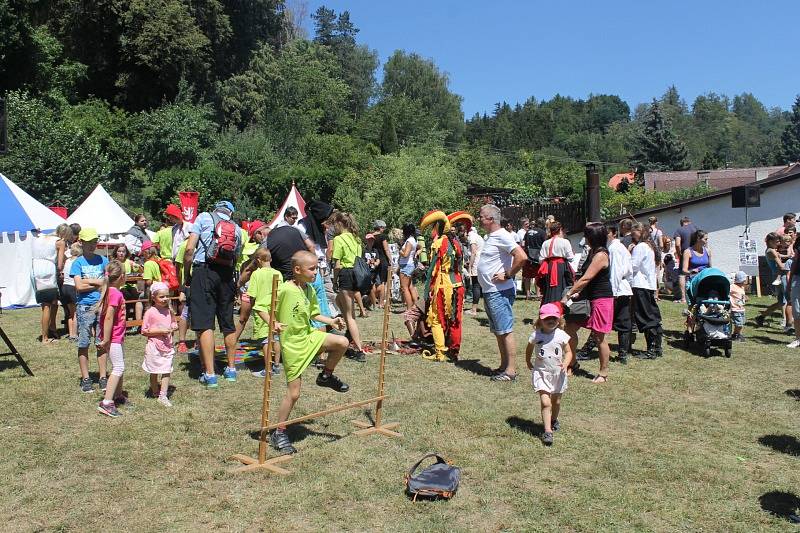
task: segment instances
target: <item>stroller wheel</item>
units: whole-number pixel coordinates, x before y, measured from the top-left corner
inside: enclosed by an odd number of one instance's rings
[[[711,354],[711,347],[709,346],[704,346],[703,350],[703,354],[704,356],[709,357]]]
[[[725,348],[724,353],[724,354],[726,358],[730,358],[731,356],[731,348]]]

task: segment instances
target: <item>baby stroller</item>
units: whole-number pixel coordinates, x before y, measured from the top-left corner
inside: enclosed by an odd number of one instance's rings
[[[687,347],[694,341],[702,346],[704,355],[709,356],[713,347],[724,349],[724,356],[730,358],[732,346],[731,335],[732,331],[731,324],[729,290],[730,292],[730,282],[728,278],[721,270],[714,268],[706,268],[691,279],[686,288],[688,307],[684,340]]]

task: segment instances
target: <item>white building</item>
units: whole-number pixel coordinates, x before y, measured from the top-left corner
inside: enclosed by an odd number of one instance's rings
[[[696,227],[709,232],[709,245],[712,255],[712,265],[732,275],[739,268],[739,239],[745,232],[745,208],[731,208],[731,188],[715,191],[703,196],[637,212],[629,216],[645,224],[649,216],[657,216],[659,227],[670,237],[679,226],[681,217],[689,217]],[[771,174],[768,178],[758,181],[760,188],[760,206],[746,209],[750,227],[750,237],[756,241],[758,254],[762,257],[765,251],[764,236],[783,225],[782,217],[786,212],[800,213],[800,162]],[[580,234],[570,234],[569,238],[575,250],[579,250]]]

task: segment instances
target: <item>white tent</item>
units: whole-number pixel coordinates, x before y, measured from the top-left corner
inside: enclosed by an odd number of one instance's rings
[[[33,244],[34,238],[30,232],[1,232],[0,237],[0,262],[3,266],[0,270],[0,304],[3,308],[32,306],[36,305],[35,296],[31,279],[32,271]]]
[[[4,175],[0,174],[0,205],[2,209],[0,213],[0,232],[26,232],[36,227],[43,232],[50,232],[55,230],[58,225],[64,222],[61,217],[39,202]]]
[[[86,199],[67,219],[67,223],[77,223],[86,228],[94,228],[102,236],[107,236],[126,233],[135,223],[99,183],[94,190]]]
[[[306,216],[305,211],[305,201],[300,194],[293,181],[291,188],[287,197],[273,219],[268,225],[269,229],[273,229],[279,225],[284,221],[284,213],[288,207],[295,207],[299,212],[298,222]]]

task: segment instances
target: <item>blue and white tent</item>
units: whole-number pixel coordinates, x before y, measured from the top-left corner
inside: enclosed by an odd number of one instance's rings
[[[61,217],[39,202],[20,188],[4,175],[0,174],[0,232],[12,233],[17,232],[24,233],[36,228],[44,232],[54,231],[59,224],[65,222]]]

